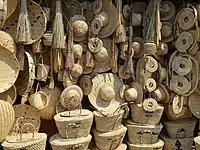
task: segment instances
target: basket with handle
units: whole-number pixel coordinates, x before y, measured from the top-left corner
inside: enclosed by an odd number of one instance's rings
[[[31,123],[27,123],[20,127],[17,135],[15,136],[8,136],[7,138],[2,144],[4,150],[17,150],[21,149],[32,150],[45,150],[46,146],[47,135],[44,133],[35,133],[35,127]],[[29,130],[29,133],[24,133],[24,131],[23,131],[26,126]],[[32,130],[31,134],[30,132],[30,127]]]

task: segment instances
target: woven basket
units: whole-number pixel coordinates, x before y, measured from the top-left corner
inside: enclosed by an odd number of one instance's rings
[[[7,92],[0,93],[0,99],[1,99],[8,102],[12,105],[13,105],[16,100],[17,96],[17,93],[15,85],[13,85],[13,86],[6,91]]]
[[[93,117],[93,113],[88,110],[84,109],[82,109],[83,110],[66,111],[58,114],[54,116],[54,119],[56,123],[56,125],[61,136],[61,137],[70,139],[73,138],[86,137],[90,133],[91,125],[92,127]],[[80,113],[78,112],[80,111]]]
[[[44,133],[33,133],[35,132],[34,127],[31,123],[27,123],[22,126],[21,125],[21,129],[20,134],[19,134],[16,136],[11,136],[7,137],[7,138],[2,144],[4,150],[18,150],[22,149],[29,150],[44,150],[46,149],[46,145],[47,135]],[[23,128],[26,126],[31,126],[33,130],[32,129],[32,133],[23,133]]]
[[[3,101],[5,100],[0,100],[0,142],[1,142],[5,139],[12,127],[14,122],[15,116],[14,110],[12,106],[12,105],[7,102]]]
[[[164,150],[175,150],[179,149],[184,150],[191,150],[192,148],[193,141],[193,137],[191,138],[174,139],[171,139],[163,135],[161,135],[161,139],[163,140],[165,144],[164,146]]]
[[[120,111],[115,113],[112,115],[104,115],[97,111],[95,111],[93,112],[95,120],[96,126],[96,130],[100,132],[108,132],[119,128],[121,124],[124,112],[124,110],[120,110]]]
[[[162,150],[164,145],[164,142],[163,141],[159,139],[158,142],[157,142],[154,144],[144,144],[138,145],[132,144],[129,142],[128,141],[128,146],[129,150]]]
[[[159,123],[163,113],[164,109],[165,108],[161,105],[158,105],[156,111],[152,112],[147,112],[143,109],[142,104],[136,104],[132,103],[131,105],[130,103],[131,114],[132,120],[137,123],[139,123],[143,125],[147,124],[148,125],[155,125]]]
[[[172,139],[179,138],[186,138],[193,137],[194,131],[196,124],[197,120],[195,119],[181,119],[183,120],[169,121],[164,121],[163,123],[170,138],[174,138]]]
[[[200,150],[200,136],[198,136],[194,138],[195,146],[196,146],[196,150]]]
[[[122,142],[124,138],[125,134],[127,130],[127,128],[123,126],[120,126],[122,127],[116,130],[104,133],[100,132],[98,132],[95,128],[93,131],[95,141],[96,145],[97,148],[101,150],[112,150],[118,147]]]
[[[157,142],[158,141],[158,137],[163,127],[164,126],[160,123],[159,125],[155,125],[143,126],[135,123],[130,120],[128,120],[126,124],[126,125],[128,129],[128,135],[129,141],[133,144],[153,144]]]
[[[52,136],[49,141],[53,150],[76,150],[74,149],[83,150],[87,150],[87,149],[92,138],[93,137],[89,134],[87,137],[83,137],[75,139],[69,139],[63,138],[58,134],[56,134]]]
[[[112,150],[126,150],[127,149],[127,145],[122,143],[121,145],[114,149]],[[101,150],[96,147],[94,147],[91,149],[87,149],[90,150]]]

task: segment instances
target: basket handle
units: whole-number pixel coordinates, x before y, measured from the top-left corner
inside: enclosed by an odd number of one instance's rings
[[[33,124],[29,123],[25,123],[21,128],[20,133],[20,141],[22,141],[22,139],[23,131],[24,127],[30,127],[32,128],[32,141],[34,139],[35,135],[35,128]],[[28,129],[29,129],[30,128],[28,128]]]
[[[78,136],[78,135],[80,128],[76,123],[72,123],[67,125],[66,124],[65,131],[68,139],[70,137],[68,136],[69,134],[68,135],[69,127],[70,127],[78,129],[77,130],[76,135],[76,139]]]
[[[115,121],[113,125],[113,129],[112,127],[113,131],[116,127],[117,123],[121,120],[123,119],[121,118],[123,117],[119,116],[118,117]]]
[[[124,103],[122,104],[115,110],[113,114],[115,114],[117,111],[119,114],[120,110],[125,110],[125,112],[123,116],[123,118],[128,118],[129,114],[129,110],[128,103]]]

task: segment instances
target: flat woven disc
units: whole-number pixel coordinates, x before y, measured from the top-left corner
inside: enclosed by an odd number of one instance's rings
[[[194,26],[196,20],[195,18],[195,14],[193,10],[194,9],[188,8],[182,8],[184,9],[180,10],[179,14],[178,12],[177,21],[178,23],[180,28],[184,30],[187,30]]]
[[[170,89],[177,93],[177,94],[182,95],[183,95],[190,91],[191,87],[191,82],[186,78],[185,77],[176,75],[177,76],[172,77],[172,79],[170,81]]]
[[[194,43],[194,39],[191,33],[187,32],[181,32],[179,36],[175,42],[175,46],[178,50],[182,52],[186,52],[192,45]]]
[[[184,76],[188,74],[192,69],[192,61],[189,59],[179,56],[180,57],[176,57],[172,62],[172,67],[173,71],[174,71],[179,75]]]

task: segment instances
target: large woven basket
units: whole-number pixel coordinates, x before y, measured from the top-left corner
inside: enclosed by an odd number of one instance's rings
[[[104,115],[97,111],[95,111],[93,112],[95,120],[96,126],[96,130],[102,132],[108,132],[119,128],[121,124],[123,115],[124,114],[124,110],[120,110],[118,113],[118,111],[115,113],[111,115],[112,114],[106,115]]]
[[[164,142],[163,141],[159,139],[158,142],[157,142],[154,144],[132,144],[129,142],[128,141],[128,146],[129,150],[162,150],[164,145]]]
[[[186,138],[193,137],[194,131],[196,124],[197,120],[195,119],[183,119],[181,120],[169,121],[165,121],[163,122],[167,132],[170,138],[174,138],[172,139],[179,138]]]
[[[12,105],[7,102],[3,101],[5,100],[0,100],[0,142],[1,142],[5,139],[12,127],[14,122],[15,116],[14,110],[12,106]]]
[[[104,133],[100,132],[95,129],[93,131],[95,141],[96,145],[97,148],[101,150],[112,150],[118,147],[122,142],[124,138],[125,134],[127,130],[127,128],[123,126],[120,126],[122,127],[116,130]]]
[[[35,132],[34,127],[32,124],[28,123],[21,126],[21,129],[20,134],[14,135],[16,136],[11,136],[7,137],[7,138],[2,144],[4,150],[23,150],[21,149],[30,150],[44,150],[46,149],[46,145],[47,135],[44,133],[33,133]],[[32,133],[23,133],[23,128],[26,126],[32,126],[33,128]]]
[[[76,150],[74,149],[81,150],[87,150],[87,149],[92,138],[93,137],[89,134],[87,137],[83,137],[75,139],[69,139],[63,138],[58,134],[56,134],[52,136],[49,141],[53,150]]]
[[[157,142],[158,141],[158,137],[163,127],[164,126],[160,123],[159,125],[149,125],[143,126],[133,122],[130,120],[128,120],[126,124],[126,125],[128,129],[128,135],[129,141],[133,144],[153,144]]]
[[[191,150],[192,148],[193,141],[193,137],[189,138],[175,139],[170,139],[170,138],[163,135],[161,135],[161,139],[163,140],[165,144],[164,146],[164,150],[175,150],[179,149],[184,150]]]
[[[53,117],[56,123],[56,125],[61,136],[61,137],[65,138],[69,138],[69,139],[73,138],[86,137],[90,133],[91,125],[92,127],[93,117],[93,113],[88,110],[84,109],[80,110],[66,111],[65,112],[59,113]],[[78,112],[81,111],[80,113]]]
[[[198,136],[194,138],[195,146],[196,146],[196,150],[200,150],[200,136]]]
[[[152,112],[148,112],[143,109],[142,104],[136,104],[132,103],[131,105],[130,103],[131,114],[132,120],[137,123],[144,125],[146,124],[149,125],[155,125],[159,123],[163,113],[164,109],[165,108],[161,105],[158,105],[157,109],[155,110],[157,111]]]

